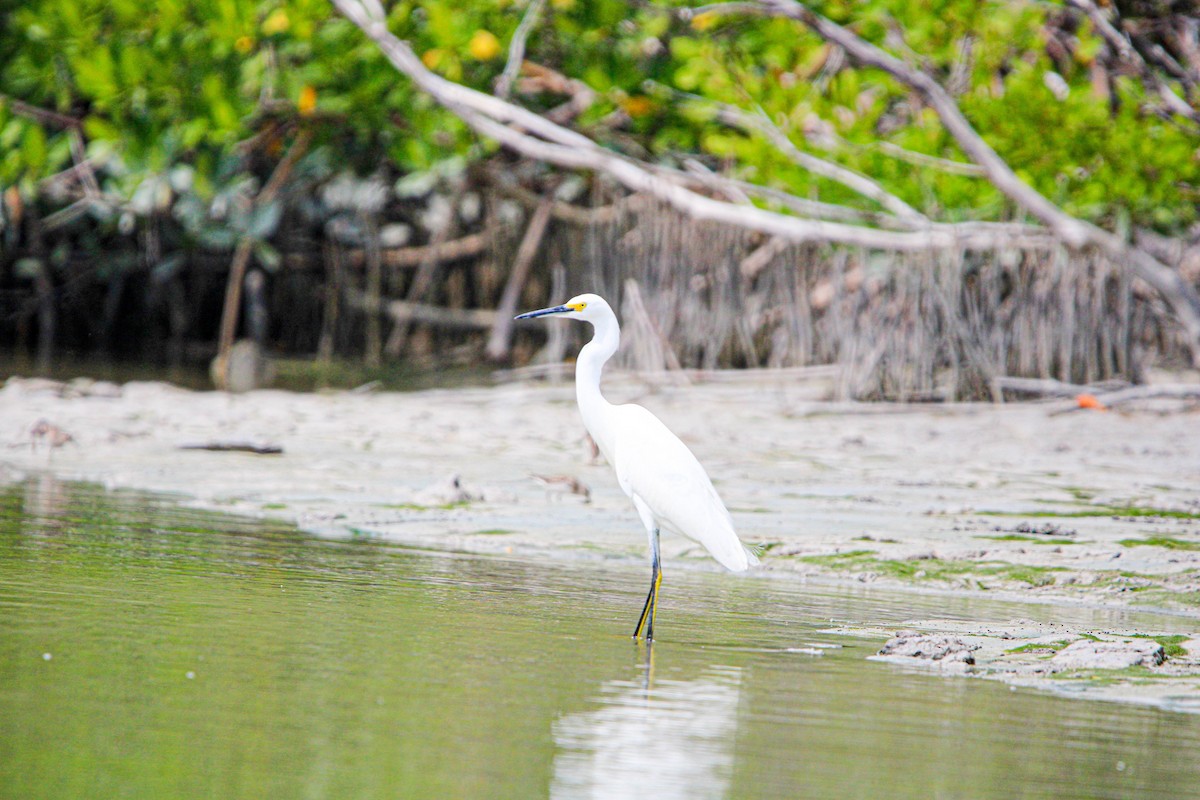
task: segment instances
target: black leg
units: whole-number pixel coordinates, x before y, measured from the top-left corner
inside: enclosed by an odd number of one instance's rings
[[[635,639],[639,638],[645,627],[647,641],[653,641],[653,631],[658,592],[662,577],[659,541],[659,532],[656,527],[651,533],[652,557],[652,582],[642,611],[633,635]]]
[[[661,567],[656,564],[658,568],[654,570],[654,582],[652,588],[652,597],[647,626],[646,640],[649,642],[654,640],[654,623],[656,612],[658,593],[662,578],[662,574]]]
[[[652,579],[650,588],[632,638],[640,638],[643,628],[647,628],[647,639],[652,639],[653,619],[657,590],[660,579],[659,565],[656,559],[652,564]]]

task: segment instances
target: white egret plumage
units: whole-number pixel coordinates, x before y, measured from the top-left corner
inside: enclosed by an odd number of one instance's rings
[[[684,443],[647,409],[635,404],[613,405],[600,392],[601,369],[619,347],[619,323],[609,304],[597,294],[580,294],[562,305],[521,314],[516,319],[555,315],[592,324],[594,336],[581,350],[576,365],[576,396],[583,423],[616,474],[621,490],[630,498],[647,532],[651,553],[652,575],[651,587],[633,635],[652,640],[658,592],[662,577],[659,537],[662,528],[699,542],[720,564],[733,571],[743,571],[758,562],[756,556],[738,538],[729,513],[701,464]]]

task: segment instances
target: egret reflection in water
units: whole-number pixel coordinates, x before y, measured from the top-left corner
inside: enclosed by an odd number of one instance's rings
[[[742,671],[739,667],[713,667],[699,678],[688,680],[631,681],[615,680],[603,684],[598,696],[601,708],[560,717],[551,728],[557,749],[550,794],[551,798],[622,798],[639,795],[661,798],[719,798],[727,795],[732,777]]]

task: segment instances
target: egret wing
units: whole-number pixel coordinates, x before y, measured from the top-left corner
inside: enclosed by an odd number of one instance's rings
[[[656,417],[643,407],[631,404],[616,407],[621,417],[614,448],[615,470],[622,489],[630,497],[637,496],[650,508],[660,526],[690,538],[703,545],[716,560],[731,570],[740,571],[757,561],[738,539],[730,516],[703,467],[689,449]]]

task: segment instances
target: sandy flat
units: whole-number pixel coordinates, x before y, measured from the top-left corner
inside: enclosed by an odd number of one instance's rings
[[[610,400],[639,402],[661,416],[705,464],[746,542],[765,546],[761,571],[1014,599],[1167,609],[1189,617],[1200,616],[1200,414],[1183,405],[1146,405],[1126,411],[1071,410],[1071,403],[926,405],[838,404],[820,401],[821,387],[766,375],[736,381],[655,386],[621,375],[605,382]],[[158,383],[132,383],[119,387],[13,378],[0,391],[0,477],[11,482],[37,472],[118,487],[177,493],[185,503],[232,512],[285,519],[321,536],[370,535],[422,546],[486,552],[533,552],[550,557],[646,559],[645,535],[607,465],[591,454],[569,385],[523,384],[399,394],[302,394],[269,390],[240,395],[190,391]],[[689,540],[666,538],[665,562],[697,569],[721,569]],[[591,489],[591,503],[571,493],[546,491],[532,475],[571,476]],[[181,449],[185,445],[242,442],[279,445],[280,455]],[[73,438],[55,449],[29,433],[43,419]]]

